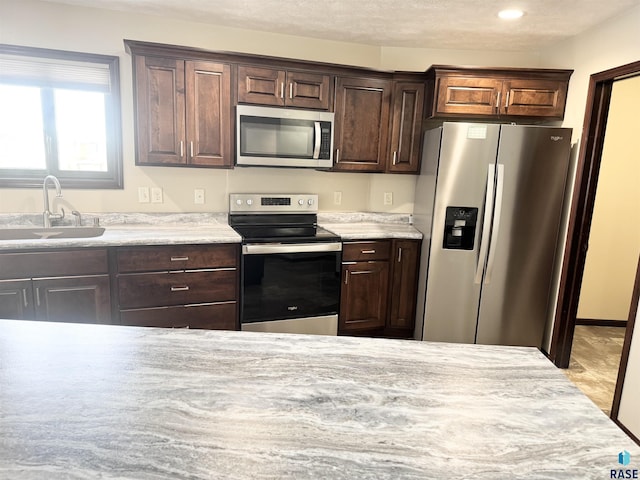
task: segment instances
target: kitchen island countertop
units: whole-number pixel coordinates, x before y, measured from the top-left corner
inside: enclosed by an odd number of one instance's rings
[[[628,450],[635,468],[640,449],[535,348],[481,346],[364,338],[163,329],[0,320],[0,477],[13,479],[105,478],[132,479],[292,478],[337,479],[605,479],[618,467],[618,452]]]

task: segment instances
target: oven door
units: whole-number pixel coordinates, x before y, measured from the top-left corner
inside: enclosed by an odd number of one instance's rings
[[[242,330],[336,335],[341,283],[341,251],[342,247],[340,242],[279,244],[243,244],[242,267],[241,320]]]

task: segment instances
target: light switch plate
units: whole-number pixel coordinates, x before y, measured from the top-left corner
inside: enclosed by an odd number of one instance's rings
[[[150,201],[150,195],[149,188],[147,187],[138,187],[138,202],[141,203],[149,203]]]
[[[162,188],[158,187],[152,187],[151,190],[151,202],[154,203],[163,203],[163,195]]]
[[[342,192],[338,191],[335,191],[334,194],[334,204],[336,205],[340,205],[342,200]]]
[[[384,205],[392,205],[393,203],[393,193],[391,192],[385,192],[384,195]]]

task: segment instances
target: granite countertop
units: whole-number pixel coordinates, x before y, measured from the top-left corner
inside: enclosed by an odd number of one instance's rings
[[[117,214],[88,214],[84,217],[89,221],[95,216],[99,217],[101,226],[106,227],[102,236],[86,238],[61,238],[0,241],[0,250],[30,249],[37,248],[96,247],[115,246],[190,244],[226,243],[241,243],[241,236],[228,225],[226,214],[216,213],[194,214]],[[1,222],[5,227],[9,226],[42,225],[40,216],[15,216],[14,221],[6,214]]]
[[[99,237],[81,238],[60,238],[21,240],[0,240],[0,250],[12,250],[42,248],[62,248],[142,245],[198,244],[219,243],[241,243],[241,237],[228,224],[226,213],[145,214],[137,213],[103,213],[84,215],[85,221],[89,222],[95,217],[99,217],[101,226],[105,227],[105,233]],[[318,224],[347,240],[352,239],[397,238],[419,239],[423,236],[410,223],[410,215],[364,213],[339,213],[335,214],[319,214]],[[41,215],[0,214],[0,228],[32,226],[42,226]]]
[[[635,469],[640,449],[535,348],[464,345],[365,338],[163,329],[0,320],[0,477],[14,480],[78,478],[149,479],[279,478],[306,479],[555,479],[598,480],[610,477],[610,470],[619,468],[618,452],[628,450]]]
[[[411,216],[400,214],[362,213],[320,213],[318,216],[318,222],[320,226],[340,236],[343,240],[392,238],[390,239],[422,239],[423,235],[411,224]]]

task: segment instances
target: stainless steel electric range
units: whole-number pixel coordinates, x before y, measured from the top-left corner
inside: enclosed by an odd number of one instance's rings
[[[242,237],[241,282],[241,330],[253,331],[336,335],[340,292],[342,246],[340,237],[322,228],[317,226],[318,196],[311,194],[231,194],[230,198],[229,223]]]

